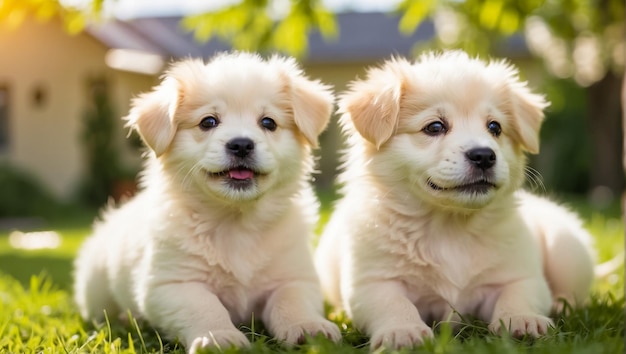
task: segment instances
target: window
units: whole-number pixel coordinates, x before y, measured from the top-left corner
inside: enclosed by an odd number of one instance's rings
[[[8,87],[0,85],[0,150],[7,150],[9,143],[9,91]]]

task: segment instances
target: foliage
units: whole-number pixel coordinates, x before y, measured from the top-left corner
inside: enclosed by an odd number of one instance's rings
[[[121,163],[118,148],[114,137],[118,127],[115,123],[116,119],[110,102],[107,81],[103,78],[96,78],[89,81],[89,106],[84,115],[83,128],[81,139],[86,159],[87,170],[79,192],[82,200],[90,205],[98,206],[104,204],[114,192],[116,182],[125,177],[125,173]]]
[[[398,11],[403,14],[400,23],[400,30],[405,33],[413,32],[424,20],[427,16],[434,20],[436,35],[430,46],[438,48],[463,48],[470,52],[483,54],[496,52],[503,44],[502,40],[522,32],[531,51],[538,57],[543,59],[550,74],[560,78],[573,77],[579,85],[588,86],[601,79],[610,71],[617,73],[623,73],[625,40],[624,35],[624,2],[620,0],[593,1],[589,0],[469,0],[465,1],[447,0],[404,0],[400,5]]]
[[[187,16],[182,23],[183,27],[194,32],[197,39],[205,41],[215,37],[231,43],[234,48],[254,51],[277,50],[299,57],[306,55],[307,51],[308,34],[312,31],[318,31],[326,38],[333,38],[338,31],[334,15],[323,6],[321,0],[241,0],[206,13]],[[21,24],[25,16],[32,14],[44,21],[56,16],[63,18],[68,33],[79,33],[88,23],[100,20],[106,7],[114,4],[117,0],[91,0],[80,3],[82,7],[75,5],[71,7],[61,5],[61,0],[0,0],[0,23],[5,23],[14,28]]]
[[[84,8],[80,8],[63,6],[59,0],[0,0],[0,25],[4,25],[10,28],[14,28],[20,25],[28,14],[33,14],[39,20],[46,21],[56,16],[62,17],[66,31],[71,34],[76,34],[82,31],[88,22],[88,18],[94,18],[101,13],[103,0],[94,0]]]
[[[541,128],[541,149],[543,153],[537,156],[531,156],[530,165],[541,173],[541,178],[546,190],[557,190],[562,193],[576,193],[584,195],[590,184],[591,155],[592,143],[588,137],[589,132],[585,118],[587,106],[587,101],[584,90],[569,80],[554,80],[549,85],[545,85],[544,89],[551,102],[546,119]]]
[[[502,43],[501,39],[524,32],[528,45],[535,55],[543,59],[550,73],[559,77],[574,77],[579,84],[587,86],[604,77],[607,71],[623,72],[625,40],[624,35],[624,2],[620,0],[465,0],[402,0],[396,10],[402,16],[399,26],[400,33],[411,33],[428,18],[435,23],[436,35],[432,44],[436,48],[452,47],[464,49],[473,53],[493,53]],[[332,38],[338,31],[334,16],[325,8],[320,0],[240,0],[202,14],[190,15],[183,20],[183,27],[195,32],[196,38],[205,41],[215,37],[230,42],[237,49],[258,50],[275,49],[296,56],[306,55],[308,32],[319,30],[325,38]],[[2,0],[0,4],[0,20],[5,19],[14,24],[19,24],[26,13],[33,12],[40,18],[47,19],[57,14],[64,18],[68,30],[73,33],[80,31],[88,21],[101,15],[106,5],[113,4],[116,0],[93,0],[85,2],[82,8],[61,6],[58,0]]]
[[[263,50],[274,49],[298,56],[306,55],[308,36],[309,31],[316,29],[320,31],[324,37],[333,37],[337,31],[335,20],[333,15],[323,8],[320,0],[290,0],[289,10],[280,9],[275,6],[276,1],[268,0],[245,0],[214,11],[196,15],[190,15],[183,20],[183,26],[187,29],[195,32],[196,38],[205,42],[214,36],[230,43],[235,49],[256,50]]]
[[[7,163],[2,163],[0,166],[0,196],[0,217],[18,217],[47,216],[60,206],[59,204],[49,191],[45,189],[41,183],[35,177],[24,171]]]
[[[609,71],[621,73],[624,67],[625,29],[624,2],[620,0],[465,0],[402,0],[395,11],[402,15],[399,26],[400,33],[412,33],[427,19],[434,21],[436,35],[431,45],[437,48],[462,48],[473,53],[493,53],[502,43],[502,39],[524,32],[527,44],[535,55],[543,59],[550,73],[559,77],[574,77],[579,84],[587,86],[601,79]],[[202,14],[189,15],[183,21],[184,27],[195,32],[196,38],[205,41],[215,37],[231,43],[236,49],[259,50],[275,49],[296,56],[306,55],[308,32],[319,30],[325,38],[332,38],[338,31],[334,15],[325,8],[320,0],[240,0]],[[84,2],[82,7],[62,7],[59,0],[1,0],[0,5],[0,20],[17,26],[28,12],[35,13],[38,18],[47,19],[59,14],[63,19],[69,32],[75,33],[83,29],[86,23],[101,16],[105,6],[114,4],[116,0],[92,0]]]

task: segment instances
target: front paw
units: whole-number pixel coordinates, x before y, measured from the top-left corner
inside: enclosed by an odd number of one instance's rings
[[[408,348],[417,346],[422,344],[425,339],[433,337],[433,331],[425,324],[420,323],[416,324],[407,324],[407,325],[382,328],[373,333],[371,338],[370,345],[372,351],[380,348],[384,348],[393,350],[397,350],[401,348]]]
[[[287,345],[300,344],[304,343],[306,336],[314,336],[321,334],[328,338],[334,342],[338,342],[341,338],[341,334],[337,326],[333,323],[324,319],[302,322],[295,324],[278,326],[274,334],[277,339],[286,343]]]
[[[243,333],[237,330],[219,330],[210,332],[205,336],[197,337],[191,340],[191,341],[187,346],[189,354],[195,354],[200,349],[208,347],[212,347],[222,349],[226,349],[232,346],[243,348],[247,348],[250,347],[250,343]]]
[[[510,315],[503,316],[495,320],[489,325],[489,329],[493,332],[498,334],[505,330],[509,332],[513,337],[518,338],[528,335],[536,338],[548,333],[548,327],[554,327],[553,321],[547,317],[535,314],[530,314],[528,315]]]

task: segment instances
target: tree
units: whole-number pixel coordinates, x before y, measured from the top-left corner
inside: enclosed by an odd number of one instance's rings
[[[0,0],[0,24],[13,28],[21,25],[25,17],[29,15],[34,15],[38,20],[45,21],[55,17],[59,17],[64,20],[65,29],[71,34],[76,34],[83,30],[89,19],[95,19],[102,11],[103,1],[95,0],[89,4],[85,4],[82,8],[63,6],[59,0]]]
[[[88,107],[84,113],[81,139],[86,161],[86,173],[79,190],[81,199],[89,205],[98,206],[103,205],[110,196],[114,195],[115,185],[123,174],[123,169],[119,157],[119,153],[113,137],[117,128],[115,123],[117,119],[110,102],[108,82],[105,77],[95,77],[88,80],[88,97],[87,101]]]
[[[280,1],[262,0],[243,0],[239,2],[215,11],[186,17],[183,21],[183,27],[195,32],[195,37],[201,41],[207,41],[214,36],[231,43],[236,49],[259,50],[272,49],[298,56],[305,56],[307,49],[308,33],[313,30],[318,30],[327,38],[334,36],[338,32],[333,14],[324,8],[319,0],[290,0],[288,8],[277,8],[273,6]]]
[[[438,48],[462,48],[471,53],[487,54],[496,51],[504,40],[522,33],[531,52],[543,62],[547,72],[556,78],[569,78],[586,89],[588,103],[587,124],[593,143],[590,187],[607,186],[615,193],[621,192],[624,186],[624,170],[620,169],[623,132],[620,126],[620,93],[626,51],[624,18],[624,0],[402,0],[395,11],[401,15],[399,31],[406,33],[414,31],[427,19],[435,24],[436,34],[428,46]],[[216,37],[229,41],[237,49],[260,50],[273,49],[301,57],[307,54],[307,32],[319,30],[326,39],[336,34],[338,29],[333,14],[323,7],[321,0],[242,0],[204,14],[190,15],[183,20],[183,26],[194,32],[199,41]],[[60,13],[70,31],[80,30],[89,19],[100,14],[105,6],[122,0],[88,0],[82,9],[60,7],[58,0],[0,0],[0,20],[19,17],[10,13],[35,12],[43,19]]]

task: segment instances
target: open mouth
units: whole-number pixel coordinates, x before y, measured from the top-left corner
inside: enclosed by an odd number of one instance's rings
[[[222,179],[226,184],[235,189],[245,189],[254,185],[256,177],[260,176],[261,173],[248,167],[244,166],[236,166],[220,172],[210,172],[208,173],[210,177]]]
[[[455,186],[451,187],[442,187],[436,184],[429,179],[427,184],[433,189],[439,191],[453,191],[462,193],[475,194],[483,194],[488,192],[491,190],[496,188],[495,184],[485,179],[480,180],[465,184]]]

